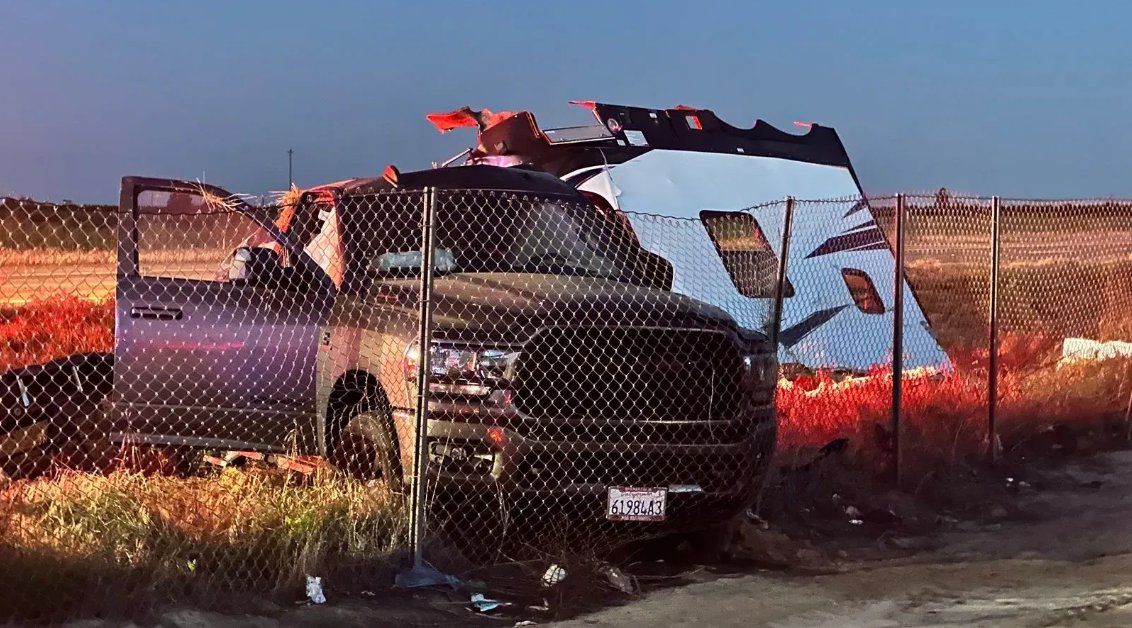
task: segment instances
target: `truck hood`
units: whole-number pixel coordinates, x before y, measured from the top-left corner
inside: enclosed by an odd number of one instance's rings
[[[724,310],[675,293],[600,278],[526,273],[458,273],[435,277],[433,287],[433,322],[439,339],[521,341],[540,328],[553,325],[608,325],[682,327],[739,331],[735,322]],[[376,285],[371,297],[415,307],[418,301],[419,279],[382,281]]]

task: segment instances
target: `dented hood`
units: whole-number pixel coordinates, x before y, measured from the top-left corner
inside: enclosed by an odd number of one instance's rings
[[[433,315],[439,337],[477,339],[494,338],[511,340],[525,338],[541,327],[549,325],[604,325],[680,327],[737,331],[733,318],[721,309],[675,293],[600,278],[520,273],[459,273],[435,277],[433,288],[435,307]],[[414,279],[385,280],[376,284],[372,297],[412,307],[417,301],[420,280]]]

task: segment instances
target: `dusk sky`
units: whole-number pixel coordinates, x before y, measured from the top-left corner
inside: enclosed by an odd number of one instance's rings
[[[259,194],[287,186],[287,148],[294,148],[296,182],[302,186],[379,173],[390,162],[407,171],[451,156],[475,140],[470,130],[441,136],[424,120],[425,113],[461,107],[532,110],[543,126],[589,122],[589,112],[566,104],[571,98],[655,107],[689,104],[709,108],[734,125],[749,126],[757,117],[794,132],[793,120],[820,122],[838,129],[868,193],[930,190],[943,186],[965,192],[1035,197],[1132,196],[1132,50],[1129,43],[1132,3],[1116,1],[1064,2],[801,2],[488,2],[204,1],[197,2],[9,0],[0,4],[0,195],[26,195],[45,200],[113,201],[122,175],[201,178],[236,192]]]

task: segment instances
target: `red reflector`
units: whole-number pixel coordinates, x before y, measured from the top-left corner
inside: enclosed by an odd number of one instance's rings
[[[505,444],[507,439],[505,431],[499,427],[490,427],[487,432],[487,441],[498,448],[502,448]]]

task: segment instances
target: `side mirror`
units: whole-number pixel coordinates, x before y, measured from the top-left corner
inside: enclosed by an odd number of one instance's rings
[[[236,249],[229,272],[229,280],[255,285],[269,284],[279,279],[282,273],[282,268],[278,254],[271,248],[242,246]]]

